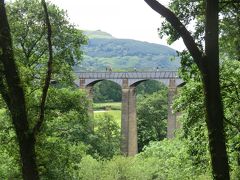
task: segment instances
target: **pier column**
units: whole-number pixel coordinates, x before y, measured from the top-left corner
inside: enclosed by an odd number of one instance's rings
[[[87,86],[86,88],[85,86],[86,93],[87,91],[87,96],[89,101],[88,110],[88,114],[91,120],[93,120],[93,86]]]
[[[85,79],[80,79],[79,84],[80,89],[81,89],[85,91],[86,91],[88,100],[89,100],[88,113],[90,117],[93,117],[93,86],[91,85],[86,86]]]
[[[121,130],[121,151],[124,155],[129,156],[133,156],[138,153],[137,152],[137,131],[136,112],[136,96],[135,87],[128,87],[128,79],[124,79],[123,81],[122,90],[122,111]]]
[[[132,156],[136,155],[138,151],[137,138],[137,127],[136,110],[136,92],[135,87],[130,87],[129,90],[129,133],[128,150],[128,156]]]
[[[89,127],[93,130],[91,131],[94,131],[94,124],[93,117],[94,119],[93,106],[93,87],[92,85],[86,86],[85,79],[80,79],[79,85],[80,89],[85,90],[87,94],[87,99],[89,100],[88,109],[88,115],[90,119],[89,123]]]
[[[176,114],[173,113],[172,105],[173,103],[173,98],[177,91],[175,79],[170,79],[169,83],[168,98],[168,113],[167,130],[167,138],[173,138],[174,136],[174,132],[176,129]]]
[[[126,156],[128,155],[128,122],[129,106],[128,102],[129,96],[129,89],[125,87],[123,87],[122,90],[122,107],[121,114],[122,112],[121,119],[121,153]]]
[[[180,112],[176,112],[176,129],[180,129],[182,127],[180,121],[180,117],[181,119],[182,113]],[[177,87],[176,94],[178,95],[180,91],[180,87]]]

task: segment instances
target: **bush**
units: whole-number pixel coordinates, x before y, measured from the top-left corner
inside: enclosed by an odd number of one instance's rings
[[[209,169],[196,169],[193,164],[187,152],[186,144],[178,139],[171,140],[165,140],[158,142],[152,142],[149,146],[145,148],[143,152],[134,157],[115,156],[110,160],[96,160],[89,156],[84,157],[79,165],[78,178],[86,180],[125,180],[149,180],[156,179],[163,180],[167,179],[174,180],[183,179],[206,180],[211,179],[211,177]]]

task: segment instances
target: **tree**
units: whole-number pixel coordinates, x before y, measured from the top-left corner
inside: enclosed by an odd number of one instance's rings
[[[182,139],[188,143],[188,151],[195,166],[207,169],[209,160],[207,146],[207,129],[206,125],[204,121],[205,115],[203,99],[204,99],[204,93],[203,95],[202,85],[199,78],[199,72],[195,72],[194,77],[190,79],[186,78],[185,79],[186,75],[181,75],[187,83],[181,89],[180,95],[176,98],[174,108],[182,114],[181,123],[182,124],[181,135]],[[240,91],[237,87],[239,83],[240,79],[240,62],[232,60],[233,61],[225,60],[221,64],[220,69],[221,91],[224,107],[225,116],[224,119],[224,126],[226,133],[227,145],[229,160],[229,164],[231,165],[232,177],[233,178],[239,179],[239,166],[240,168],[239,159],[239,147],[238,149],[240,143],[239,138],[240,117],[239,106],[239,100],[238,95]]]
[[[93,86],[94,96],[94,102],[104,102],[108,101],[119,102],[121,101],[121,89],[119,85],[111,81],[103,80],[105,81],[102,81]]]
[[[49,89],[48,100],[46,103],[45,112],[45,118],[40,133],[38,134],[35,148],[37,161],[40,177],[44,179],[59,179],[63,178],[68,179],[73,179],[74,175],[73,168],[75,171],[82,158],[86,153],[90,154],[95,147],[92,147],[94,136],[92,131],[89,127],[91,123],[87,114],[88,104],[88,100],[85,92],[81,91],[77,88],[73,87],[63,88],[55,88],[52,84]],[[0,131],[0,141],[1,145],[0,150],[0,161],[5,159],[6,162],[0,163],[0,177],[3,179],[15,178],[16,179],[21,179],[21,175],[19,165],[20,160],[16,140],[15,142],[16,137],[13,126],[11,123],[7,109],[0,106],[0,124],[1,122]],[[39,102],[35,100],[41,96],[41,90],[39,90],[34,93],[34,97],[32,97],[31,106],[35,107],[35,111],[39,111]]]
[[[231,60],[239,60],[239,49],[240,39],[237,35],[240,31],[240,24],[239,26],[240,18],[239,16],[240,12],[240,4],[238,0],[232,0],[228,1],[219,1],[219,12],[220,16],[219,21],[219,27],[220,29],[219,34],[220,58],[227,58]],[[182,23],[186,26],[191,26],[191,29],[194,29],[194,31],[191,31],[192,35],[198,44],[199,46],[203,46],[204,38],[204,21],[205,5],[204,0],[195,1],[187,0],[172,0],[169,5],[169,7],[178,17]],[[180,38],[180,36],[168,22],[164,21],[162,24],[162,28],[159,31],[160,36],[168,36],[168,42],[171,43]]]
[[[194,39],[184,25],[180,21],[172,11],[165,7],[156,0],[144,0],[153,9],[165,18],[171,25],[174,29],[182,38],[188,50],[193,58],[199,69],[201,73],[201,77],[203,84],[204,88],[205,106],[207,116],[206,117],[206,122],[208,130],[209,145],[211,157],[212,168],[212,172],[214,179],[229,179],[229,170],[228,159],[226,150],[225,137],[223,123],[224,115],[222,102],[220,93],[219,74],[219,43],[218,41],[219,27],[218,23],[219,1],[206,0],[205,15],[205,50],[200,50]]]
[[[79,167],[76,165],[81,162],[82,157],[91,150],[92,141],[93,133],[90,127],[91,123],[87,114],[88,104],[88,100],[86,94],[77,88],[70,87],[66,88],[55,88],[51,87],[49,90],[49,95],[48,100],[46,104],[45,111],[45,120],[38,136],[36,147],[37,147],[37,159],[39,170],[41,174],[41,178],[46,179],[74,179],[73,169],[74,170]]]
[[[145,81],[139,84],[136,88],[137,93],[139,96],[139,94],[143,95],[152,94],[156,92],[164,89],[165,88],[163,84],[157,81],[153,80],[147,80],[149,81]]]
[[[0,82],[1,86],[1,92],[2,96],[6,103],[11,114],[12,119],[16,132],[19,144],[20,153],[21,155],[22,167],[23,175],[24,179],[38,179],[38,174],[36,162],[36,156],[34,148],[35,137],[32,132],[30,132],[27,116],[25,98],[24,91],[21,85],[21,81],[18,72],[14,57],[11,36],[8,22],[5,9],[4,0],[0,0],[0,18],[1,16],[0,23],[0,38],[1,46],[0,44],[1,50],[1,78]]]
[[[22,175],[24,179],[39,179],[39,175],[36,160],[36,154],[35,149],[37,136],[41,128],[44,121],[45,105],[47,94],[51,79],[53,58],[59,59],[64,53],[73,64],[75,58],[80,57],[80,51],[74,54],[72,49],[65,49],[69,46],[69,41],[65,44],[64,38],[62,43],[56,41],[59,40],[59,36],[53,36],[56,38],[52,38],[52,28],[50,22],[51,17],[48,12],[46,4],[44,0],[39,3],[39,1],[33,1],[25,0],[23,2],[29,5],[33,2],[37,4],[37,10],[29,14],[26,13],[31,9],[26,6],[18,12],[24,12],[18,18],[14,19],[19,29],[14,29],[13,45],[5,7],[4,0],[0,0],[0,76],[0,91],[2,96],[11,115],[12,122],[15,130],[19,146],[19,150],[21,159]],[[34,114],[29,104],[30,95],[37,89],[42,89],[42,94],[38,100],[40,102],[36,114]],[[74,30],[73,26],[67,26],[65,23],[64,30],[73,33],[77,34],[79,38],[74,45],[80,44],[85,41],[81,37],[81,33]],[[56,17],[61,17],[56,19],[55,23],[59,22],[56,27],[61,28],[61,23],[62,23],[66,22],[61,14],[55,12]],[[24,71],[27,66],[30,71],[32,66],[34,71],[36,69],[36,74],[25,75]],[[27,21],[22,21],[23,25],[18,19],[27,16],[31,16],[27,22],[27,24],[23,24]],[[21,26],[27,27],[26,31],[19,31]],[[39,14],[38,12],[40,7],[43,7],[43,11]],[[37,21],[31,21],[32,17],[37,17]],[[16,4],[21,4],[21,1],[16,1]],[[28,32],[35,33],[34,37]],[[53,55],[53,51],[57,51],[57,53]],[[54,42],[59,45],[55,47]],[[13,49],[16,52],[14,57]],[[54,5],[49,9],[54,9]],[[43,14],[43,16],[39,16],[37,15]],[[57,67],[57,63],[53,66]],[[71,68],[69,64],[68,69]]]
[[[140,152],[141,152],[143,148],[149,144],[149,142],[154,141],[158,141],[162,140],[166,137],[166,133],[167,125],[166,126],[167,118],[167,91],[168,90],[165,89],[158,91],[150,95],[144,95],[138,96],[137,101],[137,115],[138,137],[138,148]]]
[[[103,115],[99,116],[97,120],[96,119],[95,132],[95,138],[96,138],[93,145],[93,149],[100,157],[108,159],[112,158],[115,155],[120,154],[119,150],[120,144],[120,128],[116,121],[113,117],[112,115],[105,113]]]
[[[6,5],[11,31],[12,33],[15,58],[19,66],[21,78],[23,79],[24,87],[27,88],[26,97],[29,97],[34,90],[41,89],[43,84],[44,78],[43,74],[46,70],[46,66],[48,58],[48,53],[46,37],[46,29],[44,26],[44,15],[42,11],[39,11],[41,4],[39,0],[17,0]],[[82,58],[81,46],[86,43],[86,38],[82,33],[82,32],[69,22],[66,12],[51,4],[48,4],[48,10],[51,22],[52,30],[53,59],[54,57],[52,77],[54,81],[62,85],[68,85],[73,83],[74,77],[72,73],[72,66],[80,62]]]

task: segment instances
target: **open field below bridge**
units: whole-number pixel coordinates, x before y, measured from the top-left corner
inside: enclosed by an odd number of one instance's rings
[[[102,116],[105,112],[106,113],[110,115],[113,116],[114,120],[119,124],[120,127],[121,121],[121,102],[110,102],[106,103],[94,103],[93,107],[94,109],[94,117],[95,119],[99,119],[101,115]]]

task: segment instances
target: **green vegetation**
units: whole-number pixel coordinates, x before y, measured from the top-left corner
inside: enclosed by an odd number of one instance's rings
[[[100,110],[121,110],[121,102],[109,102],[107,103],[94,103],[93,106],[94,110],[97,110],[95,111]]]
[[[160,36],[167,35],[170,44],[181,37],[186,45],[188,51],[184,51],[180,53],[181,57],[182,77],[187,83],[193,81],[198,82],[202,85],[196,87],[192,85],[191,89],[197,89],[196,92],[202,92],[201,103],[197,105],[203,106],[203,114],[196,113],[191,114],[192,123],[199,124],[199,118],[204,117],[205,121],[204,126],[199,126],[204,129],[207,128],[207,137],[212,170],[212,175],[213,179],[230,179],[230,174],[231,168],[229,165],[229,153],[227,147],[228,142],[226,123],[230,124],[235,127],[239,126],[239,122],[234,119],[228,119],[225,110],[223,92],[224,85],[221,87],[222,80],[219,75],[224,72],[219,70],[224,60],[231,61],[239,61],[240,57],[239,50],[240,44],[240,40],[238,35],[240,31],[239,18],[240,2],[230,1],[223,6],[221,1],[213,1],[209,0],[201,1],[179,0],[174,0],[170,2],[169,8],[166,8],[160,3],[155,0],[144,0],[150,7],[166,19],[162,24],[162,28],[159,28]],[[189,105],[192,99],[189,99],[186,106],[187,111],[191,113],[194,108],[194,104]],[[194,24],[190,31],[187,29],[189,24]],[[236,84],[228,77],[223,77],[228,79],[232,84]],[[195,136],[191,141],[198,140]],[[195,102],[199,102],[197,98]]]
[[[63,180],[68,179],[99,180],[150,180],[155,179],[186,180],[190,179],[197,180],[224,179],[212,173],[214,165],[211,161],[209,142],[210,133],[205,120],[207,116],[205,105],[206,98],[201,74],[189,53],[185,51],[181,53],[181,67],[179,71],[185,83],[175,98],[173,106],[176,112],[181,112],[181,128],[176,131],[174,139],[166,139],[167,99],[167,87],[156,81],[149,81],[143,82],[137,86],[137,113],[139,152],[135,157],[126,157],[120,155],[121,89],[117,84],[110,81],[101,81],[94,86],[94,119],[88,115],[89,100],[85,92],[74,86],[73,66],[81,63],[82,55],[82,45],[87,41],[82,32],[69,23],[65,12],[52,4],[47,4],[47,13],[41,9],[45,1],[35,0],[16,0],[12,2],[7,2],[7,10],[11,33],[7,33],[8,29],[4,8],[4,1],[0,0],[0,145],[0,179],[26,179]],[[225,2],[221,9],[220,30],[220,78],[221,96],[224,109],[224,129],[231,179],[236,180],[240,179],[240,90],[239,17],[240,3]],[[111,65],[115,70],[129,70],[135,67],[150,70],[150,66],[166,69],[179,67],[179,61],[168,61],[175,56],[176,52],[166,47],[137,41],[116,39],[105,32],[85,32],[90,38],[89,45],[85,47],[86,57],[90,59],[80,65],[85,70],[87,66],[91,69],[104,70],[107,65]],[[186,25],[192,20],[196,23],[194,37],[199,45],[203,44],[202,39],[205,35],[204,30],[204,1],[172,0],[170,7]],[[48,47],[52,45],[46,40],[48,28],[45,23],[48,12],[51,21],[53,56],[53,71],[51,81],[45,80],[49,56]],[[179,34],[165,21],[159,35],[168,35],[170,43],[179,38]],[[41,106],[43,100],[43,90],[49,82],[47,98],[45,105]],[[43,121],[39,121],[41,113],[40,108],[44,108]],[[227,168],[222,170],[228,175]],[[216,110],[214,105],[211,110]]]
[[[63,168],[70,169],[70,166],[67,167],[57,161],[63,162],[68,160],[72,156],[67,156],[67,151],[61,151],[66,149],[70,151],[75,145],[79,150],[76,155],[80,157],[79,153],[85,150],[81,145],[85,143],[78,141],[76,144],[76,138],[73,134],[79,135],[82,139],[85,132],[88,134],[90,121],[86,114],[86,109],[87,105],[86,96],[81,93],[71,86],[73,79],[73,73],[72,66],[81,60],[82,51],[79,47],[86,42],[85,36],[74,26],[68,22],[66,12],[51,4],[46,5],[45,1],[31,0],[19,0],[7,3],[7,10],[4,9],[4,1],[0,0],[0,47],[1,51],[0,64],[0,108],[3,114],[0,118],[1,124],[8,130],[4,130],[0,141],[6,145],[1,147],[1,153],[0,157],[10,157],[7,166],[1,165],[2,172],[0,174],[2,179],[22,179],[39,179],[39,173],[43,177],[52,177],[57,180],[60,176],[68,178],[68,173],[64,173]],[[49,127],[53,119],[53,123],[61,124],[65,127],[59,127],[62,131]],[[70,134],[69,129],[76,121],[83,123],[74,127]],[[55,86],[51,83],[51,79],[58,83],[60,87]],[[68,127],[64,125],[66,121],[70,122]],[[55,158],[57,154],[62,154],[61,157]],[[68,102],[68,98],[73,98],[72,102]],[[56,132],[47,132],[51,129]],[[87,138],[83,140],[87,143]],[[48,22],[51,18],[51,24]],[[74,97],[78,98],[76,102]],[[85,129],[80,132],[79,129]],[[49,124],[46,125],[47,120]],[[59,171],[63,172],[61,175]]]
[[[139,152],[141,152],[143,148],[149,144],[149,142],[154,141],[158,141],[162,140],[166,137],[167,123],[167,106],[168,108],[167,99],[167,88],[166,88],[152,94],[143,96],[139,96],[137,100],[137,115],[138,137],[138,146]]]
[[[190,157],[187,152],[186,145],[183,141],[178,139],[173,140],[164,140],[160,142],[154,142],[150,144],[150,146],[145,149],[145,151],[139,154],[135,157],[127,157],[117,156],[110,160],[104,161],[97,160],[89,156],[84,157],[81,162],[79,166],[81,168],[77,171],[79,179],[94,180],[102,179],[100,180],[127,179],[149,180],[154,179],[183,179],[206,180],[211,180],[210,170],[199,169],[195,169],[192,164]]]
[[[68,88],[63,88],[59,89],[51,88],[49,92],[49,100],[46,107],[46,120],[43,125],[41,133],[38,136],[36,148],[39,166],[39,170],[42,178],[53,179],[58,179],[63,177],[69,179],[72,172],[73,164],[66,164],[62,162],[80,162],[82,156],[84,156],[87,152],[91,150],[89,146],[92,140],[91,136],[90,122],[87,116],[87,106],[88,102],[84,93],[79,91],[78,89]],[[2,106],[0,113],[1,131],[0,137],[1,137],[0,159],[5,157],[9,160],[0,164],[0,175],[1,179],[7,179],[11,177],[13,179],[21,179],[20,167],[19,158],[20,160],[16,139],[16,135],[13,127],[10,122],[9,112]],[[32,107],[36,107],[37,100],[32,104]],[[82,102],[78,102],[80,98]]]
[[[178,60],[176,51],[166,46],[151,43],[143,42],[127,39],[118,39],[114,38],[106,32],[98,31],[88,31],[84,33],[89,37],[89,41],[87,46],[83,49],[85,53],[84,55],[83,62],[74,69],[77,71],[81,70],[88,71],[106,71],[106,67],[111,67],[115,71],[128,71],[134,70],[135,67],[138,70],[156,70],[156,66],[163,70],[176,70],[180,65],[179,58]]]
[[[96,30],[98,31],[84,31],[84,34],[90,39],[102,38],[105,39],[113,39],[114,38],[111,34],[104,32],[100,30]]]
[[[121,96],[121,88],[118,84],[111,81],[103,80],[94,85],[93,89],[94,95],[94,102],[120,102],[122,97]]]
[[[179,135],[186,140],[188,152],[191,156],[191,158],[196,167],[207,167],[210,160],[208,146],[208,138],[207,129],[205,121],[205,115],[203,99],[204,95],[202,89],[202,85],[199,79],[199,72],[194,72],[196,78],[188,79],[190,74],[185,74],[182,76],[186,78],[187,83],[181,90],[180,96],[176,100],[174,105],[176,110],[182,112],[181,124],[183,125],[181,133]],[[240,126],[240,111],[238,95],[240,91],[239,88],[235,88],[239,86],[240,78],[240,61],[231,61],[227,60],[222,62],[220,74],[222,95],[224,105],[225,115],[225,119],[224,125],[226,136],[227,149],[229,157],[229,163],[232,170],[232,179],[239,179],[240,156],[239,150],[240,144],[239,138]]]
[[[104,113],[100,115],[93,121],[95,121],[94,126],[95,143],[94,145],[95,155],[96,156],[101,158],[110,159],[115,155],[120,154],[120,127],[118,123],[111,114],[107,113]],[[102,141],[101,142],[101,143],[98,142]]]
[[[109,110],[105,111],[105,110],[103,111],[94,111],[94,119],[97,120],[101,119],[101,117],[103,114],[107,114],[113,117],[114,121],[116,121],[120,128],[121,124],[121,110]]]
[[[94,103],[93,105],[94,113],[94,117],[95,121],[100,121],[100,120],[104,114],[107,114],[112,117],[114,121],[118,124],[119,128],[121,125],[121,102],[112,102],[108,103]]]

